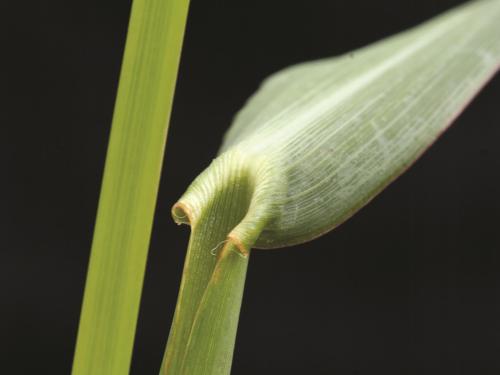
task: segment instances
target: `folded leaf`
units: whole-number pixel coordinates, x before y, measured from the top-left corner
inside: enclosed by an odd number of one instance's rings
[[[192,230],[177,307],[162,368],[162,374],[205,375],[229,374],[249,252],[252,247],[267,248],[282,247],[308,241],[332,229],[350,217],[413,163],[450,124],[480,89],[498,70],[500,61],[500,0],[484,0],[469,3],[411,30],[341,57],[300,64],[271,76],[236,117],[224,140],[220,155],[191,185],[172,210],[176,222],[191,224]]]
[[[222,179],[235,174],[235,169],[244,169],[250,175],[255,191],[247,216],[229,235],[246,250],[252,246],[263,248],[281,247],[305,242],[336,227],[363,206],[414,162],[450,124],[498,69],[500,60],[500,0],[476,1],[458,8],[407,32],[340,57],[301,64],[285,69],[267,79],[238,115],[225,137],[221,156],[195,181],[179,202],[193,211],[201,209],[210,192],[224,184]]]

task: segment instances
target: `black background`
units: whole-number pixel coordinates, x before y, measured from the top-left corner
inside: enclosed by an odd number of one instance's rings
[[[451,129],[405,174],[347,223],[317,241],[287,249],[254,252],[250,263],[232,374],[498,374],[500,370],[499,223],[500,141],[499,76],[486,87]],[[66,374],[70,372],[88,258],[130,6],[130,1],[54,1],[44,2],[2,2],[2,96],[0,256],[0,372],[7,374]],[[265,76],[292,63],[344,53],[422,21],[462,1],[441,0],[399,1],[362,1],[192,0],[156,214],[133,359],[132,374],[157,374],[173,313],[189,231],[174,225],[168,210],[190,182],[213,158],[233,115]]]

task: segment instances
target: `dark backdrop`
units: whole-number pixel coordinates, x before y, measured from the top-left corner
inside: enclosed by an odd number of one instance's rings
[[[499,347],[499,248],[500,116],[498,110],[500,83],[499,76],[490,83],[452,127],[405,175],[340,228],[313,242],[283,250],[254,252],[251,259],[232,374],[465,374],[498,374],[500,370]],[[44,2],[2,2],[2,98],[0,252],[0,372],[7,374],[68,374],[70,370],[101,179],[130,6],[130,1],[52,1]],[[131,374],[157,374],[174,308],[189,229],[173,225],[169,209],[190,182],[215,156],[221,137],[236,112],[265,76],[292,63],[344,53],[422,21],[462,1],[443,0],[395,1],[363,1],[193,0],[189,19],[156,214]]]

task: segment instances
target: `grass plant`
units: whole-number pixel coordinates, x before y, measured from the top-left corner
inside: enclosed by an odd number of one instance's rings
[[[272,249],[309,241],[331,230],[349,218],[409,167],[448,127],[500,67],[500,0],[478,0],[458,7],[417,27],[342,56],[299,64],[285,69],[269,77],[238,114],[225,137],[218,157],[193,182],[171,210],[176,223],[191,225],[191,234],[174,318],[160,372],[164,375],[226,375],[230,372],[247,267],[253,248]],[[120,375],[128,373],[165,142],[189,0],[134,0],[115,109],[91,254],[72,375]]]
[[[238,114],[226,135],[219,156],[191,185],[172,209],[174,221],[191,225],[191,234],[177,306],[161,372],[165,375],[224,375],[230,373],[233,352],[246,272],[252,248],[269,249],[303,243],[326,233],[345,221],[403,172],[441,135],[483,86],[498,70],[500,61],[500,0],[483,0],[469,3],[452,10],[415,28],[343,56],[305,63],[290,67],[269,77]]]

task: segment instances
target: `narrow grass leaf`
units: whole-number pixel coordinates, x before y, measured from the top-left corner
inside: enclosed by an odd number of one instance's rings
[[[73,367],[73,375],[128,375],[151,229],[168,124],[171,109],[189,0],[134,0],[132,9],[107,155],[81,315]]]

